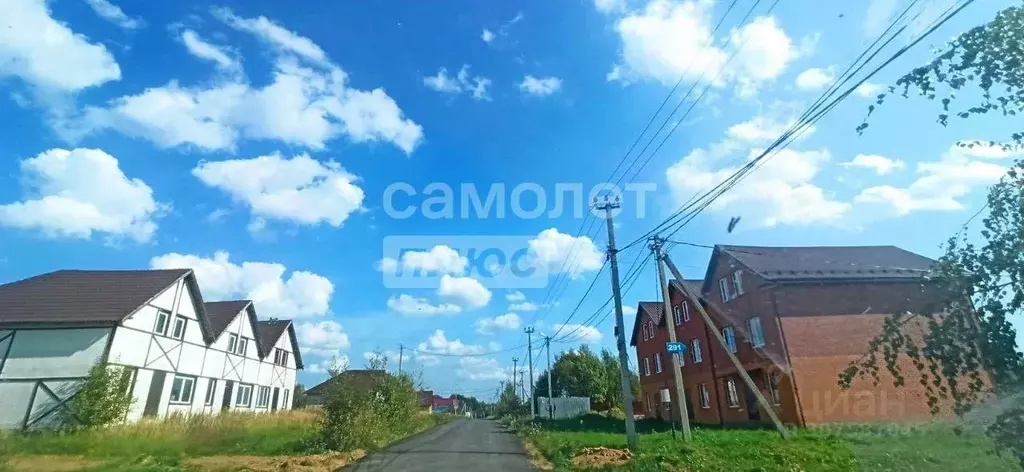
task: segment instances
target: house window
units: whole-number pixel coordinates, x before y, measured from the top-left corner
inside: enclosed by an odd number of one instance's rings
[[[722,329],[722,335],[728,348],[729,352],[733,353],[737,353],[737,348],[734,329],[732,326],[727,326]]]
[[[192,399],[195,385],[195,377],[176,376],[174,378],[170,398],[170,403],[175,404],[190,404]]]
[[[257,391],[256,406],[258,408],[265,408],[268,406],[270,397],[270,386],[259,386]]]
[[[187,325],[187,318],[181,316],[177,316],[174,321],[174,324],[171,336],[176,339],[182,339]]]
[[[211,406],[214,404],[217,381],[214,379],[209,379],[207,392],[206,392],[204,404],[207,406]]]
[[[778,383],[778,374],[774,372],[766,373],[767,380],[767,384],[769,388],[770,395],[774,405],[780,405],[780,395]]]
[[[656,353],[655,356],[655,372],[657,373],[661,373],[663,369],[662,368],[662,364],[661,357],[660,353]]]
[[[229,334],[227,352],[234,353],[237,347],[239,337],[235,334]]]
[[[170,318],[170,314],[168,311],[160,309],[162,310],[158,310],[157,315],[156,325],[154,331],[156,334],[166,335]]]
[[[278,347],[275,351],[275,356],[274,363],[281,366],[287,366],[289,352],[283,350]]]
[[[731,300],[730,285],[730,281],[724,277],[719,279],[719,285],[721,298],[723,302],[727,302]]]
[[[289,391],[290,390],[286,389],[283,392],[283,397],[282,404],[283,408],[290,408],[291,406],[289,402]]]
[[[764,335],[760,318],[758,317],[754,317],[747,320],[748,336],[753,347],[760,347],[765,345]]]
[[[646,341],[650,338],[648,330],[648,326],[646,322],[645,321],[642,325],[643,340]]]
[[[729,407],[734,408],[739,407],[739,399],[735,379],[731,378],[726,380],[726,386],[727,402]]]
[[[251,402],[251,398],[253,386],[246,384],[239,384],[235,403],[236,406],[249,407]]]
[[[249,339],[244,337],[239,339],[238,347],[236,353],[241,356],[246,356],[248,343]]]
[[[733,298],[737,297],[744,294],[742,283],[742,270],[737,270],[732,274],[733,292]]]
[[[689,304],[685,302],[684,301],[681,305],[682,309],[683,321],[687,322],[689,321],[691,316],[689,308]]]
[[[694,363],[702,363],[702,358],[701,345],[699,339],[694,338],[691,342],[691,352],[692,358]]]
[[[673,308],[675,323],[677,325],[681,325],[683,321],[682,312],[679,305],[678,305]]]
[[[647,376],[651,375],[650,371],[649,358],[645,356],[643,360],[644,364],[644,375]]]
[[[707,388],[706,384],[702,383],[699,386],[699,396],[700,406],[702,409],[706,409],[710,408],[710,403],[709,392]]]
[[[653,410],[653,408],[651,402],[649,392],[645,392],[646,403],[648,414],[650,414]]]

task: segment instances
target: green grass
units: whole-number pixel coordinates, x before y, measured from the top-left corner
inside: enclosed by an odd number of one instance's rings
[[[1009,457],[1000,457],[993,454],[991,444],[984,436],[974,433],[955,434],[951,425],[935,424],[919,427],[858,426],[854,427],[795,430],[791,440],[782,440],[774,430],[751,430],[696,428],[690,444],[673,439],[667,425],[652,421],[642,421],[638,423],[639,442],[635,457],[625,466],[605,468],[609,470],[672,470],[749,471],[801,470],[816,471],[943,471],[974,470],[979,472],[1020,470]],[[540,429],[525,427],[520,430],[530,437],[541,453],[559,470],[573,470],[571,461],[583,448],[601,446],[615,448],[625,448],[624,428],[621,420],[593,415],[580,419],[542,423]]]

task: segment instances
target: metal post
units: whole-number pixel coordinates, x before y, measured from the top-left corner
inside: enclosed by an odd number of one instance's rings
[[[635,450],[637,445],[631,387],[631,380],[628,368],[628,355],[626,350],[621,296],[619,282],[619,277],[615,243],[612,210],[620,207],[616,200],[613,204],[606,197],[604,203],[595,208],[606,211],[606,218],[608,237],[608,248],[607,252],[611,271],[612,288],[616,319],[616,342],[618,350],[622,393],[624,405],[626,434],[628,448]]]
[[[532,334],[534,331],[534,327],[527,327],[525,331],[528,337],[528,347],[529,369],[529,373],[531,378],[529,394],[531,420],[536,417],[534,393],[534,379],[533,370],[532,347]]]
[[[548,394],[548,406],[549,420],[553,420],[552,378],[553,374],[551,363],[550,348],[550,336],[545,336],[545,341],[547,358],[548,372],[547,380]]]
[[[697,309],[712,335],[722,347],[751,393],[755,395],[761,409],[767,413],[783,439],[789,439],[789,433],[776,414],[773,408],[760,392],[736,356],[729,349],[720,331],[716,326],[696,295],[692,293],[683,283],[679,285],[686,299]],[[685,279],[668,256],[664,254],[664,262],[675,278],[681,281]],[[707,304],[710,308],[715,309],[712,304]]]
[[[677,343],[675,314],[671,304],[669,284],[662,264],[663,252],[663,241],[657,237],[653,237],[651,248],[654,253],[659,281],[663,295],[663,308],[670,342]],[[679,353],[670,354],[677,401],[678,405],[676,409],[680,416],[680,423],[684,440],[688,442],[692,440],[692,435],[688,415],[682,371],[680,364]]]

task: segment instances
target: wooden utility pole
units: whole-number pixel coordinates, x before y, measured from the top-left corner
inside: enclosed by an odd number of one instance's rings
[[[551,364],[550,347],[550,336],[545,336],[545,342],[547,358],[548,372],[547,378],[548,398],[548,408],[549,420],[553,420],[553,409],[552,386],[552,379],[553,373]]]
[[[684,284],[680,283],[680,287],[685,297],[697,310],[712,334],[727,355],[751,393],[756,397],[762,411],[766,412],[770,418],[783,439],[789,439],[789,433],[776,414],[773,408],[760,392],[736,356],[729,348],[720,331],[716,326],[696,295],[691,292]],[[682,275],[667,254],[663,254],[663,261],[677,280],[684,280]],[[713,305],[708,304],[709,308],[715,309]]]
[[[596,209],[605,211],[608,236],[608,246],[607,253],[611,271],[612,288],[616,319],[616,342],[618,350],[622,393],[624,405],[626,434],[628,447],[635,450],[637,445],[631,387],[631,379],[628,369],[628,356],[625,342],[621,295],[615,243],[612,210],[619,208],[618,199],[613,203],[606,198],[604,202],[596,206]]]
[[[528,337],[528,350],[529,372],[531,379],[529,393],[530,411],[531,419],[535,418],[536,414],[535,410],[534,389],[533,361],[532,356],[532,335],[534,331],[534,327],[527,327],[525,331]]]
[[[670,291],[663,264],[663,240],[656,236],[652,240],[651,248],[655,256],[657,267],[657,272],[663,296],[663,308],[670,342],[677,343],[675,314],[671,304]],[[688,415],[683,377],[680,362],[679,353],[670,353],[676,397],[678,405],[676,409],[680,416],[680,422],[684,440],[688,442],[692,440],[692,435]]]

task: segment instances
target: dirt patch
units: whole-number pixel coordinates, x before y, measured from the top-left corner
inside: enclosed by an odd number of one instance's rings
[[[276,472],[284,471],[295,472],[321,472],[334,471],[351,463],[365,456],[365,451],[358,450],[346,453],[338,453],[298,456],[212,456],[187,459],[183,463],[199,470],[208,472],[233,471]]]
[[[585,448],[570,461],[577,467],[584,468],[593,468],[611,466],[618,466],[626,464],[634,456],[631,452],[627,450],[602,447],[594,447],[592,448]]]
[[[524,447],[527,452],[530,463],[537,469],[543,471],[550,471],[554,469],[553,465],[542,455],[538,449],[532,442],[527,440],[523,442]]]
[[[6,470],[19,471],[46,472],[63,472],[76,471],[93,468],[103,464],[103,461],[85,458],[80,456],[64,456],[34,455],[32,456],[24,456],[14,457],[0,463]]]

